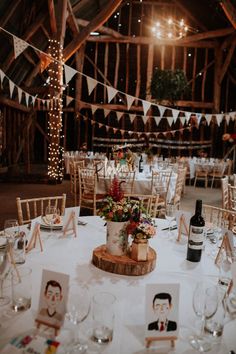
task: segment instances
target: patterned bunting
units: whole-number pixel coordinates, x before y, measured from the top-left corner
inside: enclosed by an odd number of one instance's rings
[[[134,101],[134,97],[126,94],[127,106],[128,111],[131,107]]]
[[[76,73],[77,75],[77,71],[71,67],[65,64],[64,64],[65,80],[65,84],[67,85],[68,83],[72,78]]]
[[[13,37],[14,51],[14,55],[15,59],[29,46],[28,43],[22,40],[21,39],[14,36]]]
[[[42,73],[50,64],[53,60],[50,56],[46,54],[41,52],[40,55],[40,72]]]

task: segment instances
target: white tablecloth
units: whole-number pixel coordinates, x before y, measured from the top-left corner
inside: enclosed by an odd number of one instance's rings
[[[33,292],[31,309],[11,319],[2,318],[0,332],[0,344],[4,343],[12,337],[31,329],[34,325],[34,317],[38,304],[39,293],[42,269],[48,269],[69,274],[72,282],[78,284],[86,284],[91,295],[101,291],[107,291],[112,293],[117,297],[114,337],[110,344],[100,346],[89,341],[88,353],[131,354],[158,353],[173,353],[180,354],[195,353],[186,339],[186,334],[193,329],[196,317],[192,308],[192,295],[196,282],[203,276],[211,278],[213,282],[217,281],[218,271],[211,257],[209,257],[207,249],[203,252],[201,263],[193,263],[186,261],[186,239],[179,244],[168,238],[166,233],[160,230],[168,225],[166,220],[157,219],[157,236],[150,241],[151,247],[157,251],[157,259],[156,268],[150,273],[143,276],[123,276],[102,271],[91,264],[91,260],[93,249],[106,242],[106,228],[102,219],[98,217],[82,217],[88,224],[84,226],[78,226],[78,238],[71,237],[61,238],[60,233],[56,232],[54,237],[48,238],[48,232],[41,232],[44,249],[41,254],[39,246],[27,255],[26,265],[32,267],[32,286]],[[175,350],[170,350],[169,343],[154,343],[159,349],[145,349],[145,288],[146,284],[164,283],[180,283],[180,331]],[[215,345],[211,353],[227,354],[229,350],[236,349],[235,323],[231,321],[225,327],[222,345]],[[84,323],[89,329],[91,322],[91,316]]]

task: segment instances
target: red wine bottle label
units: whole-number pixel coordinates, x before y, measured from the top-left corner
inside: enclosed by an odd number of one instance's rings
[[[190,232],[189,236],[188,247],[195,250],[200,250],[203,248],[204,236],[204,227],[201,227],[190,225]]]

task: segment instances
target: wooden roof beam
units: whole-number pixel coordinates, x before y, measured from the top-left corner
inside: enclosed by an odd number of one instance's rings
[[[221,84],[228,68],[231,61],[232,57],[233,56],[236,44],[236,39],[234,39],[228,52],[226,58],[222,67],[221,72],[219,79],[219,83]]]
[[[57,2],[56,12],[57,30],[57,38],[61,45],[65,44],[64,43],[64,39],[66,30],[66,26],[67,8],[67,0],[61,0]]]
[[[221,2],[220,0],[220,5],[222,8],[226,16],[234,28],[235,30],[236,28],[236,10],[234,6],[232,5],[230,0],[222,0]]]
[[[54,0],[48,0],[48,4],[49,16],[50,26],[52,34],[53,35],[55,35],[57,31],[56,15],[55,14]]]
[[[101,26],[98,28],[99,32],[109,35],[110,35],[115,38],[123,38],[123,35],[116,31],[107,27]],[[90,22],[82,19],[78,19],[77,17],[77,23],[81,26],[86,27],[89,23]]]
[[[63,55],[63,56],[66,62],[76,51],[77,51],[86,40],[89,36],[91,32],[97,30],[111,15],[117,8],[120,4],[122,0],[114,0],[111,2],[109,1],[103,8],[97,16],[84,28],[82,30],[78,35],[77,37],[73,39],[70,43],[65,49]]]

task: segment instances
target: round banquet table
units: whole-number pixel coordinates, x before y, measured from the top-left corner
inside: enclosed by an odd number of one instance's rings
[[[192,295],[197,281],[204,278],[215,284],[217,284],[218,270],[214,263],[213,258],[209,256],[211,246],[207,244],[200,263],[193,263],[186,261],[186,239],[184,235],[179,243],[167,236],[167,231],[162,231],[167,225],[167,221],[162,219],[156,219],[157,233],[155,237],[150,240],[150,246],[157,252],[157,262],[154,271],[142,276],[125,276],[106,272],[95,267],[91,262],[93,250],[100,245],[106,243],[106,228],[102,219],[95,216],[79,218],[87,223],[86,225],[77,225],[78,234],[76,238],[71,235],[63,238],[61,231],[55,231],[54,236],[48,237],[48,231],[41,230],[41,238],[43,242],[43,252],[40,251],[39,245],[28,254],[25,265],[32,267],[32,302],[31,309],[16,316],[7,318],[1,308],[2,316],[0,332],[0,346],[4,344],[12,337],[31,330],[34,326],[34,317],[38,307],[42,270],[46,269],[69,274],[71,283],[75,284],[86,285],[91,296],[100,291],[107,291],[113,293],[117,298],[114,331],[114,336],[111,343],[104,345],[94,344],[89,337],[92,319],[91,313],[83,324],[83,331],[88,335],[88,353],[136,354],[151,353],[164,353],[189,354],[197,353],[191,347],[187,339],[188,335],[193,331],[196,319],[192,306]],[[170,349],[169,342],[155,342],[149,349],[145,349],[145,285],[157,283],[180,283],[179,322],[180,332],[174,349]],[[215,344],[209,353],[217,353],[224,354],[236,348],[236,320],[226,322],[221,344]],[[177,237],[177,230],[173,231]],[[25,226],[21,228],[27,230]]]

